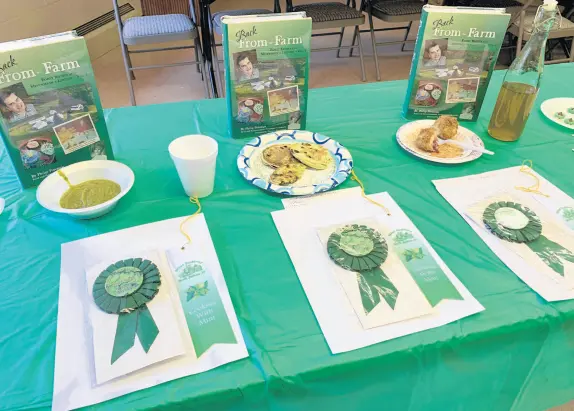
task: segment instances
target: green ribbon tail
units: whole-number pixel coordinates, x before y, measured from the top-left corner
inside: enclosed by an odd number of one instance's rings
[[[138,320],[138,310],[128,313],[122,313],[118,315],[118,318],[111,360],[111,365],[126,352],[133,347],[137,330]]]
[[[399,292],[398,290],[383,271],[379,267],[372,270],[363,271],[358,274],[358,282],[362,303],[366,314],[370,313],[380,301],[381,296],[393,310],[394,309]]]
[[[564,276],[564,268],[562,260],[565,260],[574,263],[574,253],[555,242],[547,238],[543,235],[540,235],[536,240],[525,244],[543,260],[545,264],[555,271],[558,275]]]
[[[112,352],[111,365],[130,349],[134,346],[136,334],[137,335],[144,350],[147,354],[159,333],[159,330],[147,306],[147,304],[129,313],[122,313],[118,315],[118,319]]]
[[[138,318],[137,331],[137,335],[144,350],[147,354],[155,340],[159,334],[159,330],[147,306],[148,305],[143,305],[138,311],[139,316]]]

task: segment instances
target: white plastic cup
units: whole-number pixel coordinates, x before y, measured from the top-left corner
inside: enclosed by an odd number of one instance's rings
[[[176,168],[183,187],[186,194],[191,197],[196,196],[200,198],[210,195],[213,191],[215,174],[216,160],[218,152],[218,144],[213,138],[203,135],[186,135],[173,140],[169,145],[168,150]]]

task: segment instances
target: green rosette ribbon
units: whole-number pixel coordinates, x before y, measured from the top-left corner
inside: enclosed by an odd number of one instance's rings
[[[574,263],[574,253],[555,242],[542,235],[542,224],[538,216],[531,210],[527,207],[515,202],[500,201],[490,204],[483,213],[483,221],[487,229],[500,238],[507,241],[525,244],[535,253],[541,258],[544,263],[558,274],[564,277],[564,269],[563,260]]]
[[[118,318],[111,360],[111,365],[133,346],[137,335],[144,350],[147,353],[160,332],[146,304],[152,300],[158,292],[161,281],[159,269],[152,261],[138,258],[119,261],[106,268],[97,278],[93,286],[92,292],[95,303],[103,311],[110,314],[117,314]]]
[[[392,309],[394,309],[399,291],[380,267],[388,257],[388,244],[380,233],[364,225],[353,224],[342,227],[330,235],[327,244],[327,251],[333,262],[346,270],[357,272],[357,279],[363,307],[366,314],[370,313],[379,303],[382,297]]]

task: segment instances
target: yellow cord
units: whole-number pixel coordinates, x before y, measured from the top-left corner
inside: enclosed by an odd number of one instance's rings
[[[538,177],[533,173],[533,162],[530,160],[524,160],[521,167],[519,171],[528,175],[535,179],[535,184],[530,187],[524,187],[516,186],[515,189],[522,191],[541,195],[546,197],[550,196],[544,193],[539,190],[540,186],[540,181]]]
[[[180,231],[182,235],[186,237],[187,241],[184,245],[182,245],[181,249],[184,250],[186,245],[191,243],[191,237],[186,233],[184,229],[184,225],[197,215],[201,213],[202,208],[198,197],[190,197],[189,200],[191,203],[195,204],[199,207],[196,211],[196,212],[184,219],[180,225]]]
[[[351,179],[357,182],[359,185],[361,189],[361,193],[363,198],[364,198],[373,204],[378,206],[382,208],[386,213],[389,217],[391,215],[390,211],[383,205],[371,199],[367,196],[366,197],[364,186],[362,182],[356,175],[354,171],[355,170],[351,170]]]

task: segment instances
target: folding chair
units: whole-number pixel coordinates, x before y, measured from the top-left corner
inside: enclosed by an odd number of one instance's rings
[[[343,46],[342,43],[344,31],[346,27],[355,27],[354,34],[354,39],[359,31],[359,26],[364,23],[365,19],[362,11],[356,9],[356,0],[347,0],[346,4],[336,2],[314,3],[293,6],[292,0],[286,0],[287,12],[306,12],[306,15],[312,19],[312,30],[341,28],[341,32],[314,33],[312,37],[327,36],[331,36],[335,35],[339,36],[339,41],[337,47],[329,47],[312,49],[312,51],[326,51],[337,50],[337,57],[339,57],[340,50],[347,49],[353,51],[354,47],[359,49],[362,81],[366,81],[363,52],[361,40],[356,46],[354,41],[350,46]]]
[[[214,35],[217,34],[221,36],[223,35],[222,19],[225,16],[234,16],[253,15],[277,13],[280,13],[280,7],[279,0],[274,0],[274,9],[273,11],[266,9],[248,9],[226,10],[211,14],[211,8],[209,11],[210,16],[209,20],[210,24],[209,31],[210,31],[214,69],[217,86],[217,88],[222,98],[225,94],[225,87],[224,87],[219,64],[221,62],[217,56],[217,47],[223,45],[220,43],[216,43]],[[211,1],[210,5],[215,1]]]
[[[116,22],[118,26],[121,47],[128,83],[131,104],[136,106],[136,101],[133,86],[133,80],[135,80],[134,70],[150,69],[188,65],[196,65],[202,74],[204,70],[204,64],[195,19],[194,0],[189,0],[190,15],[178,14],[154,15],[128,18],[124,23],[121,19],[117,0],[112,0],[114,8]],[[170,64],[166,64],[142,66],[133,66],[131,61],[130,54],[135,53],[144,53],[160,51],[177,50],[182,49],[195,49],[195,61],[188,61]],[[127,46],[138,46],[159,43],[172,42],[193,39],[193,45],[185,46],[129,50]],[[209,91],[205,78],[202,78],[205,96],[209,98]]]
[[[413,21],[420,20],[422,9],[425,2],[418,0],[362,0],[360,10],[366,11],[369,19],[369,30],[361,30],[353,36],[352,44],[354,45],[357,36],[362,32],[370,32],[377,78],[380,82],[380,74],[377,50],[377,46],[397,44],[402,44],[401,51],[405,51],[404,47],[406,43],[412,43],[416,40],[407,40]],[[405,34],[403,40],[399,41],[376,42],[375,36],[375,32],[384,31],[393,31],[395,30],[405,30]],[[374,29],[373,17],[389,23],[409,23],[405,26]],[[350,55],[352,57],[352,49]]]
[[[568,49],[566,39],[574,36],[574,23],[567,18],[557,16],[549,35],[548,40],[558,40],[558,44],[560,44],[565,54],[566,58],[552,60],[552,47],[547,48],[550,60],[545,61],[545,64],[553,64],[567,62],[574,62],[574,40]],[[508,31],[517,37],[516,53],[519,54],[522,48],[522,43],[529,40],[533,33],[533,23],[537,10],[536,6],[532,7],[527,4],[521,10],[519,18],[512,23]]]

